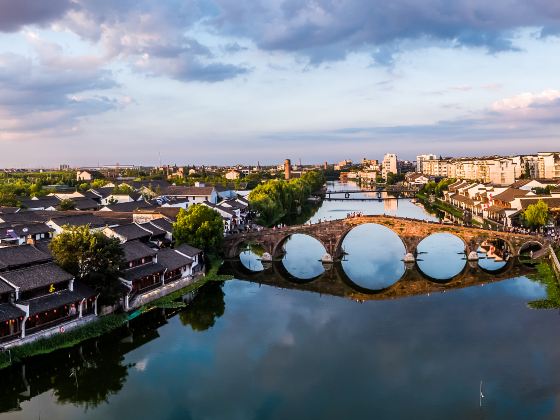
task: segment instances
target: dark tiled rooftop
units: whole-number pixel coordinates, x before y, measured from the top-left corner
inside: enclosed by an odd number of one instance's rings
[[[126,262],[129,262],[143,258],[156,255],[157,251],[151,248],[143,243],[139,241],[135,240],[136,241],[129,241],[123,244],[122,246],[124,253],[124,258]]]
[[[192,259],[181,254],[177,252],[174,249],[166,248],[158,251],[158,262],[168,270],[173,270],[189,265],[193,263]]]
[[[3,303],[5,304],[0,304],[0,322],[3,322],[25,316],[25,313],[14,305],[7,303]]]
[[[130,241],[140,239],[150,239],[151,233],[134,223],[129,223],[131,224],[126,224],[118,226],[112,227],[111,230],[116,234],[123,237],[126,241]]]
[[[0,271],[17,268],[18,267],[47,262],[51,260],[51,256],[30,245],[22,245],[18,246],[4,247],[0,248]]]
[[[194,247],[187,244],[183,244],[174,248],[181,253],[186,255],[192,258],[201,253],[203,251],[199,249]]]
[[[65,271],[53,262],[37,265],[17,270],[9,271],[0,273],[0,277],[20,288],[20,291],[26,291],[34,289],[64,282],[67,282],[74,278],[71,274]]]
[[[64,290],[57,292],[38,298],[23,302],[23,304],[29,304],[30,308],[30,316],[36,315],[36,314],[58,308],[64,305],[68,305],[74,303],[79,302],[83,299],[93,298],[96,294],[94,290],[85,285],[76,282],[73,291],[68,290]],[[77,307],[75,311],[79,311]]]
[[[158,273],[162,273],[165,271],[165,267],[158,263],[154,263],[152,264],[148,264],[131,269],[125,271],[122,275],[123,278],[130,281],[137,280],[150,275]]]

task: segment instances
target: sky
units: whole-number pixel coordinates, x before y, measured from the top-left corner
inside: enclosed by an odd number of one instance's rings
[[[307,163],[381,157],[388,152],[397,153],[404,160],[426,153],[448,156],[533,153],[560,149],[560,3],[556,0],[169,0],[0,0],[0,167],[47,167],[62,164],[93,166],[100,164],[236,164],[277,163],[289,158]]]

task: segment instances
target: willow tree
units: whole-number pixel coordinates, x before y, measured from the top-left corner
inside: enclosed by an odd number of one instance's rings
[[[524,219],[527,225],[532,228],[538,228],[544,226],[548,222],[549,216],[549,209],[547,204],[543,200],[539,200],[537,203],[529,205],[523,214]]]

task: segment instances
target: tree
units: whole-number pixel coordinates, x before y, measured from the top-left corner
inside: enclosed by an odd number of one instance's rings
[[[251,192],[248,198],[252,207],[259,215],[260,222],[266,225],[270,226],[275,224],[301,207],[309,196],[315,191],[319,190],[323,185],[325,181],[324,174],[318,171],[312,171],[304,173],[300,178],[287,181],[285,180],[271,180],[257,186]]]
[[[114,238],[108,238],[100,232],[92,232],[88,226],[65,226],[63,231],[51,241],[50,249],[57,264],[80,280],[87,284],[101,294],[100,299],[101,303],[113,303],[119,295],[119,282],[118,277],[119,269],[123,263],[123,251],[118,240]]]
[[[549,209],[547,204],[544,201],[540,200],[535,204],[530,204],[527,208],[523,213],[524,219],[527,225],[532,228],[538,228],[544,226],[548,222],[549,216]]]
[[[132,187],[126,184],[121,184],[121,185],[114,187],[112,191],[112,194],[117,195],[126,195],[130,194],[134,191]]]
[[[386,181],[388,185],[393,185],[404,180],[405,179],[403,174],[395,174],[391,172],[388,172],[387,175],[387,181]]]
[[[179,314],[181,323],[186,326],[189,324],[193,331],[204,331],[214,326],[216,319],[224,314],[225,308],[224,293],[222,289],[223,283],[210,281],[200,290],[194,299],[185,310]]]
[[[206,251],[215,252],[219,251],[223,242],[224,228],[223,220],[220,214],[216,211],[204,205],[197,204],[190,206],[187,210],[181,209],[173,226],[173,236],[177,244],[181,244],[185,243]]]
[[[58,210],[63,211],[74,210],[75,208],[75,203],[70,199],[64,199],[58,204],[57,208]]]

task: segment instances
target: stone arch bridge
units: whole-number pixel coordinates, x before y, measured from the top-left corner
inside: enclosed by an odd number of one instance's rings
[[[253,243],[261,245],[272,260],[281,258],[284,252],[283,246],[290,236],[296,234],[303,234],[317,239],[324,247],[327,254],[324,259],[334,261],[340,260],[344,253],[342,246],[345,237],[354,227],[365,224],[377,224],[390,229],[401,239],[406,251],[405,260],[412,261],[416,256],[418,244],[425,238],[436,233],[449,233],[455,235],[464,242],[466,255],[472,254],[476,260],[476,251],[484,241],[502,239],[508,245],[510,253],[514,256],[518,256],[523,246],[528,243],[538,243],[543,249],[546,244],[544,239],[537,236],[506,232],[495,231],[472,227],[449,225],[421,220],[382,215],[372,215],[321,222],[320,223],[264,229],[259,231],[246,232],[229,236],[224,239],[224,251],[226,258],[238,258],[244,244]]]

